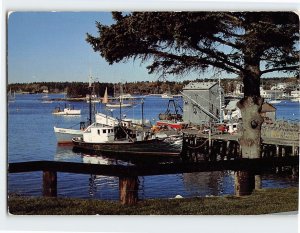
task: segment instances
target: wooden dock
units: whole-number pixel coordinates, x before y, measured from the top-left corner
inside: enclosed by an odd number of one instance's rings
[[[184,130],[182,156],[186,158],[194,161],[203,160],[219,160],[241,158],[241,152],[239,143],[239,139],[241,136],[241,134],[222,134],[220,133],[211,135],[207,133],[206,134],[202,133],[197,130]],[[265,133],[262,133],[262,142],[261,146],[262,152],[261,158],[267,157],[299,156],[299,135],[297,127],[295,130],[291,130],[288,132],[284,131],[283,133],[277,130],[272,134],[272,129],[264,129],[270,131],[269,134]],[[274,137],[277,135],[279,137]],[[283,136],[287,135],[287,137]]]

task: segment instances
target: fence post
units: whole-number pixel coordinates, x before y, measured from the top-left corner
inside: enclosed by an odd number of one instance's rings
[[[52,171],[43,171],[43,196],[48,197],[56,197],[57,195],[57,173]]]
[[[238,196],[250,195],[255,187],[255,177],[253,173],[249,171],[235,171],[235,195]]]
[[[126,205],[133,205],[137,203],[138,199],[138,177],[134,176],[133,177],[121,176],[123,177],[119,177],[119,190],[120,200],[121,204]]]

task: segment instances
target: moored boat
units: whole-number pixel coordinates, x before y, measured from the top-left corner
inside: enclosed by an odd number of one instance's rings
[[[117,108],[121,107],[122,108],[126,107],[130,107],[133,105],[130,103],[124,103],[122,100],[121,103],[116,103],[106,104],[106,107],[109,108]]]
[[[110,126],[94,123],[84,130],[82,137],[74,137],[72,141],[74,145],[74,149],[77,150],[93,152],[109,153],[118,154],[126,154],[144,156],[154,155],[178,156],[181,152],[181,145],[173,143],[163,139],[152,138],[148,132],[142,131],[134,133],[134,138],[128,135],[124,138],[116,138],[116,128]],[[124,132],[127,130],[120,126]]]
[[[299,102],[300,104],[300,97],[298,97],[290,99],[292,102]]]
[[[67,128],[63,128],[55,127],[54,125],[54,132],[56,136],[57,142],[60,145],[72,145],[72,138],[82,136],[84,128],[85,128],[85,124],[84,122],[80,122],[80,129]]]
[[[165,93],[161,94],[161,97],[165,99],[171,99],[174,97],[170,94],[168,93]]]
[[[271,104],[276,104],[281,103],[281,100],[269,100],[271,101],[266,101]]]
[[[52,113],[52,114],[57,115],[79,115],[81,114],[81,110],[80,109],[78,110],[70,107],[66,107],[62,110],[60,107],[56,107]]]

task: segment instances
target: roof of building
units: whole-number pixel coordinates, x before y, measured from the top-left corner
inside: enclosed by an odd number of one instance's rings
[[[275,112],[276,110],[276,108],[272,105],[268,103],[263,103],[261,111],[262,113],[269,112]]]
[[[184,90],[190,90],[188,89],[197,90],[208,90],[212,88],[213,86],[217,84],[217,82],[190,82],[190,83],[186,85],[183,89]]]

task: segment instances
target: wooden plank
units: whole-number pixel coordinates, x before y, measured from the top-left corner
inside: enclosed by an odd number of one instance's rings
[[[53,161],[39,161],[15,163],[9,163],[8,173],[30,172],[35,171],[43,171],[64,172],[71,173],[90,174],[112,176],[120,177],[121,176],[142,176],[155,175],[172,174],[183,173],[202,172],[211,171],[234,170],[232,171],[248,170],[257,173],[263,172],[267,169],[273,168],[277,166],[299,166],[299,156],[289,156],[285,157],[266,158],[258,159],[242,159],[218,161],[213,161],[205,162],[207,161],[182,163],[162,164],[154,164],[150,166],[148,164],[135,166],[108,165],[77,163]]]

